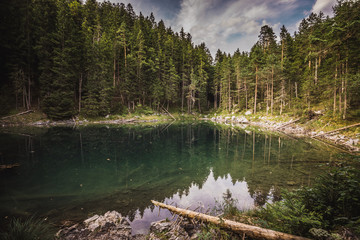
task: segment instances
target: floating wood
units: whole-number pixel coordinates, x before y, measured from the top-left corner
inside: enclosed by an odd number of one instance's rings
[[[328,134],[339,131],[353,127],[358,126],[360,126],[360,123],[358,123],[348,126],[340,128],[330,131],[324,133],[318,134],[312,137],[316,137]]]
[[[6,169],[10,169],[15,167],[19,167],[21,165],[18,163],[16,163],[14,164],[0,165],[0,170]]]
[[[276,128],[276,129],[280,129],[287,126],[292,124],[300,120],[302,118],[299,118],[295,120],[284,124]]]
[[[247,235],[250,237],[255,238],[274,240],[310,240],[307,238],[301,237],[275,231],[258,227],[245,224],[225,219],[204,214],[189,210],[179,208],[169,205],[152,200],[151,201],[154,205],[170,210],[170,211],[182,216],[215,224],[221,227],[231,230],[231,231]]]
[[[4,119],[11,118],[12,117],[21,115],[26,114],[33,112],[35,112],[33,110],[30,110],[16,114],[8,116],[1,118]]]

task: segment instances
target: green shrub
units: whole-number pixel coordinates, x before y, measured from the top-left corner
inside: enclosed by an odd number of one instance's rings
[[[356,234],[360,234],[360,171],[350,167],[340,167],[316,179],[315,184],[311,187],[305,187],[293,192],[284,192],[282,201],[269,204],[255,212],[255,216],[261,219],[259,222],[262,226],[276,230],[302,236],[311,236],[309,230],[313,229],[311,234],[314,236],[314,229],[324,229],[330,231],[336,230],[340,226],[344,226],[350,229]]]
[[[324,227],[330,228],[338,224],[343,225],[359,219],[360,215],[360,171],[350,167],[341,167],[326,174],[317,179],[313,187],[309,188],[303,188],[299,193],[301,200],[310,211],[314,211],[322,214],[323,218]]]
[[[143,106],[140,104],[138,104],[135,109],[135,112],[134,113],[138,115],[150,115],[154,113],[152,109],[151,108],[147,106]]]
[[[237,209],[236,205],[238,201],[232,197],[232,194],[230,190],[228,188],[224,194],[223,192],[223,200],[221,201],[216,201],[216,203],[213,209],[212,210],[212,214],[215,215],[220,215],[225,218],[228,218],[236,216],[240,214],[241,212]]]
[[[306,207],[299,199],[296,192],[283,192],[283,200],[276,202],[272,204],[268,204],[263,208],[262,208],[255,214],[260,218],[265,221],[262,225],[265,227],[273,229],[278,231],[290,233],[296,235],[301,235],[303,236],[308,235],[309,230],[312,228],[320,228],[322,219],[320,214],[316,213],[317,212],[307,210]]]
[[[54,232],[50,225],[42,220],[33,218],[35,217],[31,217],[25,220],[15,219],[11,220],[6,232],[0,235],[2,240],[29,240],[42,239],[40,240],[54,239]]]

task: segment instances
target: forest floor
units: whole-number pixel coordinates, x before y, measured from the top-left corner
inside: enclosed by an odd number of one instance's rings
[[[25,112],[14,113],[0,119],[0,126],[4,127],[19,126],[48,126],[71,125],[108,124],[125,124],[148,123],[159,123],[175,121],[193,121],[202,120],[244,128],[250,125],[296,137],[309,137],[340,148],[345,151],[353,153],[360,153],[360,125],[353,126],[342,130],[334,131],[335,130],[354,125],[359,123],[360,119],[350,120],[344,120],[320,114],[306,115],[299,117],[284,114],[280,116],[263,113],[253,114],[249,112],[232,114],[221,113],[203,114],[193,113],[195,114],[169,113],[154,113],[147,115],[130,113],[126,115],[109,115],[105,117],[89,118],[78,116],[68,120],[54,121],[47,118],[45,114],[40,111]]]

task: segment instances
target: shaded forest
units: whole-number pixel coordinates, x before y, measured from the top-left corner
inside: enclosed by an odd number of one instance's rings
[[[309,109],[319,108],[338,118],[360,117],[360,47],[360,1],[351,0],[338,2],[334,9],[334,17],[313,13],[301,22],[298,30],[292,36],[283,25],[278,39],[271,27],[266,25],[260,29],[259,38],[249,52],[236,51],[231,55],[218,50],[214,60],[204,42],[195,46],[190,34],[183,31],[175,32],[162,21],[157,22],[153,14],[149,16],[136,15],[131,5],[115,4],[108,2],[99,3],[94,0],[81,1],[71,0],[15,0],[0,2],[1,33],[0,44],[0,92],[1,116],[15,110],[41,109],[50,119],[67,119],[79,114],[90,117],[129,113],[139,108],[157,111],[163,108],[184,112],[206,112],[213,110],[236,112],[251,110],[255,113],[260,111],[273,114],[294,113],[300,115]]]

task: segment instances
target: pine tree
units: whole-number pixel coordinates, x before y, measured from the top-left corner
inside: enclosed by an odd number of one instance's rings
[[[251,61],[255,71],[255,79],[254,98],[254,108],[253,113],[255,114],[257,110],[258,90],[259,81],[260,73],[260,69],[262,66],[263,62],[263,58],[264,46],[266,45],[260,45],[260,43],[256,43],[252,48],[250,54]]]
[[[54,72],[54,76],[52,83],[48,82],[52,86],[50,91],[45,95],[44,102],[44,111],[50,118],[59,119],[69,118],[75,114],[75,110],[74,87],[77,83],[79,70],[79,60],[81,56],[81,39],[82,39],[79,20],[81,22],[81,6],[79,2],[75,1],[57,1],[57,20],[56,24],[57,28],[57,33],[53,41],[57,44],[54,49],[54,64],[52,70]]]

